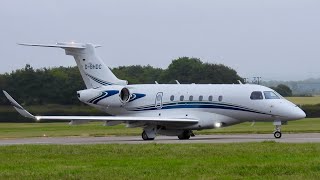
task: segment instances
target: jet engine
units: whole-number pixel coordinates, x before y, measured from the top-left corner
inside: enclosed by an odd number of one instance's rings
[[[129,89],[125,87],[117,85],[112,85],[110,86],[106,86],[99,88],[94,89],[94,88],[83,90],[77,91],[77,95],[80,101],[90,105],[98,105],[115,107],[119,107],[125,105],[130,100],[131,94]]]

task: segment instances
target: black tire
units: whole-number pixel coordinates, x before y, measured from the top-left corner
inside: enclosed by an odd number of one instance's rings
[[[145,131],[143,131],[141,135],[143,140],[148,140],[149,139]]]
[[[178,138],[181,140],[185,140],[190,139],[190,135],[191,136],[189,131],[184,131],[182,134],[178,135]]]
[[[183,134],[179,135],[178,136],[179,140],[184,140],[184,138]]]
[[[282,134],[280,131],[275,131],[274,133],[274,137],[277,139],[281,138]]]
[[[141,135],[143,140],[154,140],[154,138],[149,138],[146,132],[144,130]]]

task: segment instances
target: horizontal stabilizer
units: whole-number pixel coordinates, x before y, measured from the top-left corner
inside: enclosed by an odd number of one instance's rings
[[[38,44],[22,43],[18,43],[18,45],[29,46],[45,47],[62,48],[69,48],[80,49],[84,49],[86,48],[86,44],[80,43],[71,42],[67,43],[63,43],[49,44]],[[102,46],[99,45],[93,45],[95,48],[100,47]]]
[[[122,85],[124,86],[128,84],[128,82],[124,80],[118,79],[96,53],[96,48],[102,46],[89,43],[63,42],[54,44],[45,44],[23,43],[19,43],[19,45],[26,46],[43,47],[58,48],[62,48],[65,52],[66,56],[67,55],[73,56],[79,69],[81,75],[87,88],[97,88],[102,86],[115,85]]]
[[[3,91],[5,95],[17,111],[23,116],[29,118],[34,119],[38,121],[43,120],[63,120],[84,121],[116,121],[127,122],[132,121],[153,122],[163,122],[182,123],[197,123],[199,119],[189,118],[170,118],[150,117],[139,117],[119,116],[35,116],[30,113],[26,110],[19,104],[5,91]]]

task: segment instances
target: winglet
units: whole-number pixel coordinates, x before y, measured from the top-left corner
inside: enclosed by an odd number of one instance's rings
[[[37,120],[37,118],[27,111],[19,104],[5,91],[3,89],[3,92],[8,100],[10,101],[13,106],[22,116],[33,119]]]

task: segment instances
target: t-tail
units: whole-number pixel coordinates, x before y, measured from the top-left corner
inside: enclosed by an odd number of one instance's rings
[[[31,46],[46,47],[61,48],[65,50],[66,55],[70,55],[73,56],[79,69],[79,70],[87,88],[96,88],[101,86],[116,85],[127,85],[127,81],[118,79],[99,57],[98,57],[96,53],[95,48],[100,47],[99,45],[95,45],[88,43],[86,44],[82,43],[78,43],[70,42],[72,43],[67,43],[45,44],[33,44],[21,43],[18,45]]]

